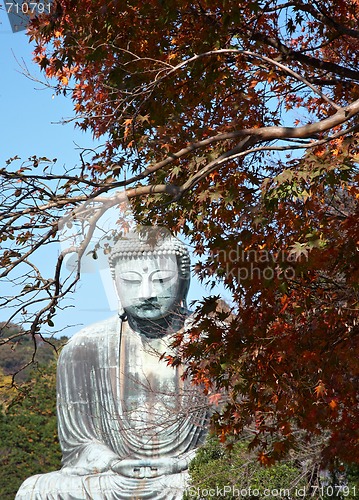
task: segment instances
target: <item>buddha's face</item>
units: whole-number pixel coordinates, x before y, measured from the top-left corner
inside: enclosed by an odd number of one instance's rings
[[[160,319],[173,310],[175,305],[179,303],[179,283],[177,262],[175,256],[153,255],[149,255],[145,257],[130,259],[120,259],[115,266],[115,274],[116,286],[122,306],[128,315],[136,318],[153,320]]]

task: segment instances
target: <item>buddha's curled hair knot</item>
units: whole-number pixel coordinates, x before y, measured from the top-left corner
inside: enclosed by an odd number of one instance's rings
[[[185,245],[179,240],[171,235],[164,237],[154,238],[149,235],[144,236],[139,233],[130,232],[122,238],[117,241],[113,248],[109,257],[109,261],[113,276],[115,267],[117,260],[130,259],[138,259],[150,256],[175,256],[177,260],[180,278],[189,279],[190,275],[190,258],[189,253]]]

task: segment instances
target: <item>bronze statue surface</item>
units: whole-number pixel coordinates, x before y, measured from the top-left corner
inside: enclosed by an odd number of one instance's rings
[[[171,336],[186,325],[187,312],[185,300],[189,284],[189,256],[184,246],[175,237],[151,244],[130,233],[126,240],[119,241],[114,247],[110,261],[122,309],[117,316],[85,328],[72,337],[61,353],[58,364],[57,383],[57,399],[59,436],[63,455],[63,466],[60,471],[34,476],[24,482],[15,500],[86,499],[181,499],[186,485],[188,464],[205,435],[207,412],[203,397],[188,381],[182,379],[183,367],[170,367],[159,357],[164,353],[171,353]]]

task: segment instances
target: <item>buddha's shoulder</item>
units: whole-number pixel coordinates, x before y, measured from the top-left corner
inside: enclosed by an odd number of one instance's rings
[[[113,334],[117,334],[119,328],[120,322],[118,315],[116,315],[101,321],[94,323],[83,328],[71,337],[67,345],[77,345],[82,344],[85,342],[96,342],[100,341],[106,336]]]

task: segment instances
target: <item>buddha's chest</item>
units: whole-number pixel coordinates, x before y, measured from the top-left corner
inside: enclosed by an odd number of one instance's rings
[[[167,365],[165,361],[160,359],[161,355],[168,350],[168,346],[161,340],[143,341],[142,337],[134,336],[126,342],[124,350],[121,354],[120,365],[120,389],[122,409],[126,416],[127,420],[131,422],[131,427],[140,428],[151,425],[158,427],[172,419],[178,407],[183,384],[181,380],[179,371]]]

